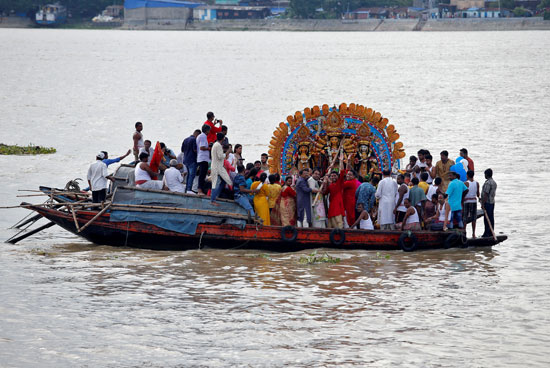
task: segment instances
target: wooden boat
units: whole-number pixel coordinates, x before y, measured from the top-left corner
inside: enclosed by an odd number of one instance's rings
[[[413,251],[419,249],[428,249],[475,246],[493,246],[507,239],[505,235],[486,238],[467,239],[463,231],[396,231],[304,228],[265,226],[247,217],[246,211],[233,201],[219,200],[220,207],[211,207],[209,198],[161,191],[139,189],[135,187],[134,166],[121,165],[113,176],[114,181],[108,197],[109,201],[99,205],[83,201],[80,194],[43,192],[50,193],[51,201],[41,205],[21,204],[65,229],[98,244],[154,249],[186,250],[207,247],[228,249],[237,248],[288,252],[316,248]],[[291,175],[301,169],[315,167],[322,168],[331,162],[337,163],[340,152],[345,157],[356,157],[357,173],[366,178],[386,170],[396,173],[400,167],[400,159],[405,156],[402,142],[397,142],[399,135],[392,124],[378,112],[360,105],[343,103],[339,107],[315,106],[287,117],[287,123],[281,122],[274,132],[269,147],[269,170],[284,175]]]
[[[318,248],[377,250],[399,250],[410,251],[426,249],[479,246],[493,246],[507,239],[505,235],[489,238],[466,239],[463,233],[436,231],[397,231],[300,228],[246,224],[246,218],[233,201],[223,201],[224,209],[200,210],[164,205],[138,205],[119,202],[116,192],[112,201],[94,209],[90,203],[73,204],[33,205],[23,203],[22,205],[34,211],[63,228],[92,242],[98,244],[161,250],[185,250],[206,248],[235,249],[257,249],[280,252],[290,252]],[[147,214],[159,217],[163,216],[171,218],[177,214],[206,216],[216,219],[209,223],[198,223],[195,231],[191,234],[165,228],[161,226],[140,221],[113,221],[112,217],[117,211],[130,212],[140,215]],[[182,198],[189,202],[197,202],[197,206],[204,206],[201,201],[209,202],[209,198],[198,197],[191,195],[126,187],[120,187],[116,190],[128,193],[147,193],[161,203],[167,200],[175,202]],[[239,222],[231,224],[226,220],[228,215]],[[228,212],[233,207],[234,211]]]

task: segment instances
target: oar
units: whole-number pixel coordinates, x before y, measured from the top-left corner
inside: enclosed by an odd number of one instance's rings
[[[490,221],[487,213],[484,207],[482,207],[487,224],[488,224],[492,234],[495,241],[497,240],[496,236]]]
[[[18,237],[8,239],[6,242],[8,243],[15,244],[21,240],[22,240],[41,231],[54,225],[55,225],[55,223],[50,221],[50,222],[42,226],[22,235]]]

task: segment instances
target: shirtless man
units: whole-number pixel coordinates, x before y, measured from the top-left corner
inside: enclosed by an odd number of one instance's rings
[[[140,121],[135,123],[135,128],[136,130],[133,135],[133,153],[135,158],[135,162],[139,160],[139,152],[141,148],[144,148],[145,144],[144,146],[143,134],[141,133],[143,129],[143,125]]]

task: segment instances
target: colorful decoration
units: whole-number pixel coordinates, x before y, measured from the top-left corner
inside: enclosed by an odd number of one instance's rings
[[[353,103],[349,105],[342,103],[338,108],[325,105],[305,109],[287,117],[287,123],[281,122],[274,132],[270,144],[268,153],[270,157],[268,161],[271,174],[276,172],[284,176],[295,173],[306,168],[322,168],[323,174],[333,161],[338,162],[340,149],[344,151],[346,157],[353,153],[353,166],[360,175],[367,178],[386,169],[398,170],[400,166],[400,159],[404,157],[403,143],[397,141],[400,137],[393,125],[388,125],[388,120],[372,109]]]

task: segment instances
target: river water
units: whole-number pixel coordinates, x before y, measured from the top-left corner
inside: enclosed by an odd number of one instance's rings
[[[0,367],[68,367],[315,366],[545,367],[550,364],[550,280],[548,276],[550,227],[548,114],[550,109],[550,32],[346,33],[160,32],[0,29],[0,142],[11,144],[38,144],[58,148],[54,156],[0,156],[0,206],[17,205],[20,201],[41,202],[41,197],[16,197],[44,185],[63,187],[70,178],[83,177],[99,149],[118,157],[130,148],[134,122],[143,121],[145,138],[164,141],[177,152],[180,142],[204,121],[206,111],[214,111],[229,127],[230,142],[244,144],[244,158],[252,162],[265,150],[274,127],[288,115],[316,104],[360,103],[383,113],[398,129],[408,154],[427,147],[434,155],[446,148],[454,159],[462,147],[468,148],[477,168],[477,180],[483,183],[482,170],[492,167],[497,181],[496,229],[510,238],[493,249],[455,249],[410,253],[325,250],[330,256],[342,258],[338,264],[302,265],[298,259],[307,253],[272,254],[245,250],[161,252],[97,246],[55,227],[14,245],[0,245]],[[8,228],[28,213],[24,209],[1,210],[0,241],[16,233]]]

